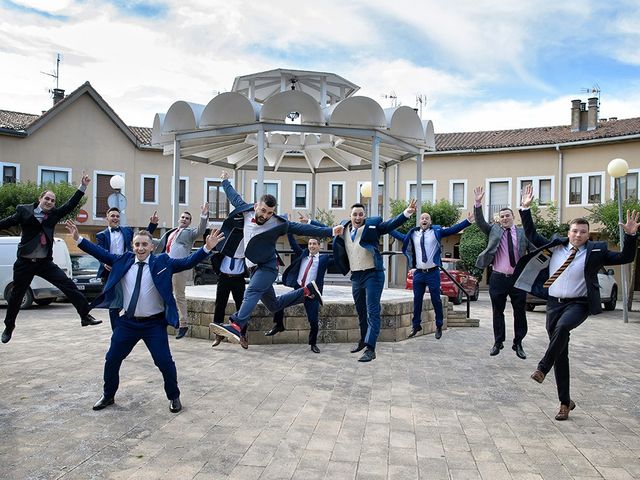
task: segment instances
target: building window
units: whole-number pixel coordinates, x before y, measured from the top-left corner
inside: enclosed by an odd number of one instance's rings
[[[495,215],[499,214],[500,210],[507,208],[510,208],[510,181],[504,180],[488,181],[488,215],[490,219],[493,219]]]
[[[345,192],[345,183],[343,182],[338,183],[332,182],[330,184],[330,198],[329,209],[344,209],[345,207],[344,190]]]
[[[601,197],[602,199],[601,190],[602,177],[599,175],[592,175],[588,177],[588,203],[592,204],[601,203]]]
[[[309,186],[308,182],[293,182],[293,203],[292,207],[295,209],[308,209],[308,192]]]
[[[578,205],[582,203],[582,177],[569,177],[569,205]]]
[[[567,182],[568,206],[588,206],[592,204],[600,203],[603,201],[602,188],[604,180],[604,172],[586,172],[588,173],[574,174],[567,177]]]
[[[466,180],[450,180],[450,202],[454,205],[459,208],[466,208],[466,187],[467,185]]]
[[[178,198],[180,206],[187,206],[188,204],[189,190],[188,177],[180,177],[179,183],[179,187]],[[174,202],[174,194],[175,188],[174,181],[174,177],[172,177],[171,182],[171,206]]]
[[[141,175],[141,203],[146,204],[158,204],[158,175]]]
[[[17,183],[18,175],[18,168],[16,165],[6,164],[2,164],[2,184],[9,183],[13,183],[13,184]]]
[[[209,219],[215,221],[222,221],[229,215],[229,202],[222,186],[222,181],[217,181],[207,180],[206,183],[207,201],[209,204]]]
[[[70,178],[71,174],[71,168],[40,167],[38,168],[38,180],[40,185],[51,183],[69,183]]]
[[[623,178],[621,178],[621,182],[622,196],[623,200],[630,199],[638,199],[638,171],[634,172],[630,172]],[[614,199],[617,199],[617,182],[614,181]]]
[[[421,199],[421,203],[435,203],[435,182],[422,182]],[[408,195],[406,199],[408,201],[411,199],[417,199],[417,182],[408,182],[408,187],[407,189]]]
[[[110,183],[111,176],[120,175],[124,177],[124,173],[116,172],[95,172],[95,199],[94,218],[104,218],[109,207],[108,203],[108,199],[111,194],[116,192],[116,190],[112,189]]]
[[[552,183],[551,179],[541,179],[539,183],[539,205],[550,205],[552,202]]]
[[[279,205],[279,190],[280,184],[278,180],[278,182],[268,181],[263,181],[263,194],[268,194],[273,195],[276,199]],[[257,180],[253,180],[252,185],[253,194],[254,202],[257,202],[256,196],[257,184]]]
[[[532,186],[534,197],[540,206],[547,206],[551,204],[553,200],[553,177],[531,177],[529,178],[518,178],[518,183],[520,190],[518,194],[518,205],[520,201],[520,194],[526,186]]]

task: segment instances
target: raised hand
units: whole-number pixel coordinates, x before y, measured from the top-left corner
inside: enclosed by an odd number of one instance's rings
[[[209,206],[208,202],[205,202],[201,208],[201,216],[207,216],[208,218],[209,210]]]
[[[91,181],[90,177],[87,175],[86,174],[84,170],[82,173],[81,181],[82,185],[86,187]]]
[[[636,234],[639,224],[638,222],[639,218],[639,212],[635,211],[631,211],[627,210],[627,220],[624,224],[621,222],[618,224],[621,225],[623,229],[626,234],[632,235]]]
[[[208,250],[213,250],[213,249],[217,244],[225,239],[225,237],[223,233],[219,230],[214,228],[206,238],[206,245]]]
[[[298,223],[308,224],[310,220],[309,221],[309,217],[304,214],[300,212],[298,212],[299,217],[298,221],[300,222]]]
[[[150,223],[154,224],[158,224],[159,218],[157,214],[157,211],[154,211],[153,215],[150,218]]]
[[[417,204],[416,200],[412,198],[409,203],[408,207],[405,210],[405,212],[406,216],[410,216],[414,214],[416,212],[416,208]]]
[[[475,221],[475,216],[473,212],[471,211],[470,210],[467,214],[467,219],[470,223],[474,223]]]
[[[222,171],[221,175],[220,173],[220,178],[223,180],[227,180],[229,179],[229,175],[227,171]]]
[[[344,230],[344,226],[342,225],[338,225],[333,227],[333,236],[338,236],[343,234]]]
[[[532,202],[534,197],[533,192],[533,188],[531,184],[527,184],[523,190],[522,189],[521,200],[521,207],[524,208],[529,208]]]
[[[475,204],[479,204],[481,203],[484,196],[484,191],[483,187],[479,186],[478,186],[474,188],[474,190]]]
[[[65,223],[66,228],[72,236],[75,241],[77,241],[80,237],[78,229],[74,222],[72,220],[68,219]]]

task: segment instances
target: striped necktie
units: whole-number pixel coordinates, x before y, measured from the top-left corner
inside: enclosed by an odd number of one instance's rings
[[[544,288],[549,288],[566,269],[574,259],[578,251],[577,247],[572,247],[570,254],[564,262],[549,278],[544,284]]]

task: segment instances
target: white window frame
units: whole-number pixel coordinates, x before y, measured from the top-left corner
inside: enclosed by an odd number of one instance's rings
[[[309,210],[310,188],[310,181],[292,181],[292,210]],[[305,185],[306,189],[305,206],[301,207],[296,207],[296,185]]]
[[[605,201],[605,171],[596,171],[594,172],[572,173],[566,175],[566,179],[565,182],[566,186],[565,207],[589,207],[595,204],[588,202],[589,176],[601,176],[601,202]],[[581,178],[582,191],[581,194],[581,204],[569,204],[570,192],[570,178]]]
[[[68,176],[68,183],[73,184],[72,168],[55,166],[46,166],[38,165],[37,174],[37,184],[38,186],[42,185],[41,176],[43,170],[49,170],[61,172],[67,172]]]
[[[347,208],[346,201],[346,181],[329,181],[328,209],[329,211],[334,210],[344,210]],[[332,189],[334,185],[342,185],[342,208],[332,207]]]
[[[20,164],[13,163],[9,162],[0,162],[0,168],[7,166],[8,167],[15,167],[16,169],[16,183],[21,181],[20,180]],[[0,185],[4,184],[4,176],[0,177]]]
[[[611,179],[610,184],[610,189],[609,198],[613,200],[617,200],[615,196],[615,179],[611,177],[608,177]],[[638,191],[638,199],[640,199],[640,169],[632,169],[630,168],[627,173],[628,174],[633,173],[637,173],[638,175],[639,186]]]
[[[282,201],[281,190],[281,180],[270,180],[272,179],[267,180],[265,179],[262,184],[277,184],[277,205],[281,205]],[[251,198],[252,199],[255,197],[258,180],[256,179],[252,179]]]
[[[182,176],[181,175],[180,180],[185,180],[185,203],[179,203],[179,206],[188,206],[189,204],[189,177],[187,176]],[[174,194],[175,190],[174,177],[173,175],[171,178],[171,204],[173,207],[174,203]],[[205,185],[206,187],[206,182]]]
[[[523,177],[517,177],[517,186],[519,194],[518,194],[516,199],[516,203],[519,209],[521,206],[521,181],[531,181],[533,188],[533,194],[535,199],[540,199],[540,181],[545,180],[551,180],[551,193],[550,204],[553,204],[555,201],[555,176],[525,176]],[[546,205],[539,204],[539,208],[547,208],[551,205]]]
[[[508,185],[508,202],[507,207],[512,208],[512,177],[496,177],[494,178],[489,178],[485,179],[485,192],[484,201],[485,211],[489,212],[488,211],[490,191],[490,185],[493,183],[501,183],[506,182]]]
[[[432,199],[421,199],[422,204],[430,202],[431,203],[435,203],[436,201],[437,182],[438,181],[434,180],[421,181],[421,186],[432,185]],[[406,181],[405,200],[410,202],[410,187],[414,185],[416,186],[416,192],[417,190],[417,181]]]
[[[463,210],[467,209],[468,184],[467,179],[453,179],[449,181],[449,200],[453,205],[454,201],[453,197],[453,193],[454,184],[463,184],[464,186],[463,205],[457,208]]]
[[[159,175],[149,174],[140,174],[140,203],[144,205],[158,205],[159,201]],[[148,178],[154,179],[154,201],[150,202],[144,201],[144,180]]]
[[[98,185],[97,184],[97,176],[100,175],[112,175],[110,176],[118,175],[122,176],[125,180],[125,187],[119,191],[126,196],[125,192],[126,186],[126,176],[125,172],[110,171],[98,170],[93,170],[93,177],[92,181],[94,186]],[[98,217],[95,215],[97,208],[97,187],[95,187],[91,189],[92,191],[92,220],[102,220],[106,217]]]

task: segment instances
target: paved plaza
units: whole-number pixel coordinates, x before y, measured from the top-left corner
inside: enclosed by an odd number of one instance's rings
[[[348,344],[320,344],[321,354],[312,354],[306,345],[252,345],[248,351],[227,343],[213,349],[209,341],[188,338],[170,341],[178,371],[184,409],[180,414],[170,414],[160,375],[143,344],[138,345],[123,365],[116,405],[95,413],[91,408],[101,395],[103,361],[110,335],[107,311],[95,313],[104,323],[96,327],[83,327],[70,304],[57,304],[21,312],[12,341],[0,347],[0,478],[5,479],[304,479],[522,479],[640,479],[640,312],[630,313],[631,323],[623,325],[621,310],[592,317],[571,335],[572,396],[578,405],[566,423],[553,420],[558,408],[553,374],[540,386],[529,378],[546,345],[543,307],[529,314],[529,333],[523,344],[529,358],[520,361],[508,345],[497,358],[487,355],[493,342],[487,291],[481,293],[480,301],[472,303],[472,315],[480,320],[480,328],[447,329],[439,342],[431,334],[402,342],[378,344],[378,359],[368,364],[358,363]],[[508,337],[514,331],[508,321]]]

